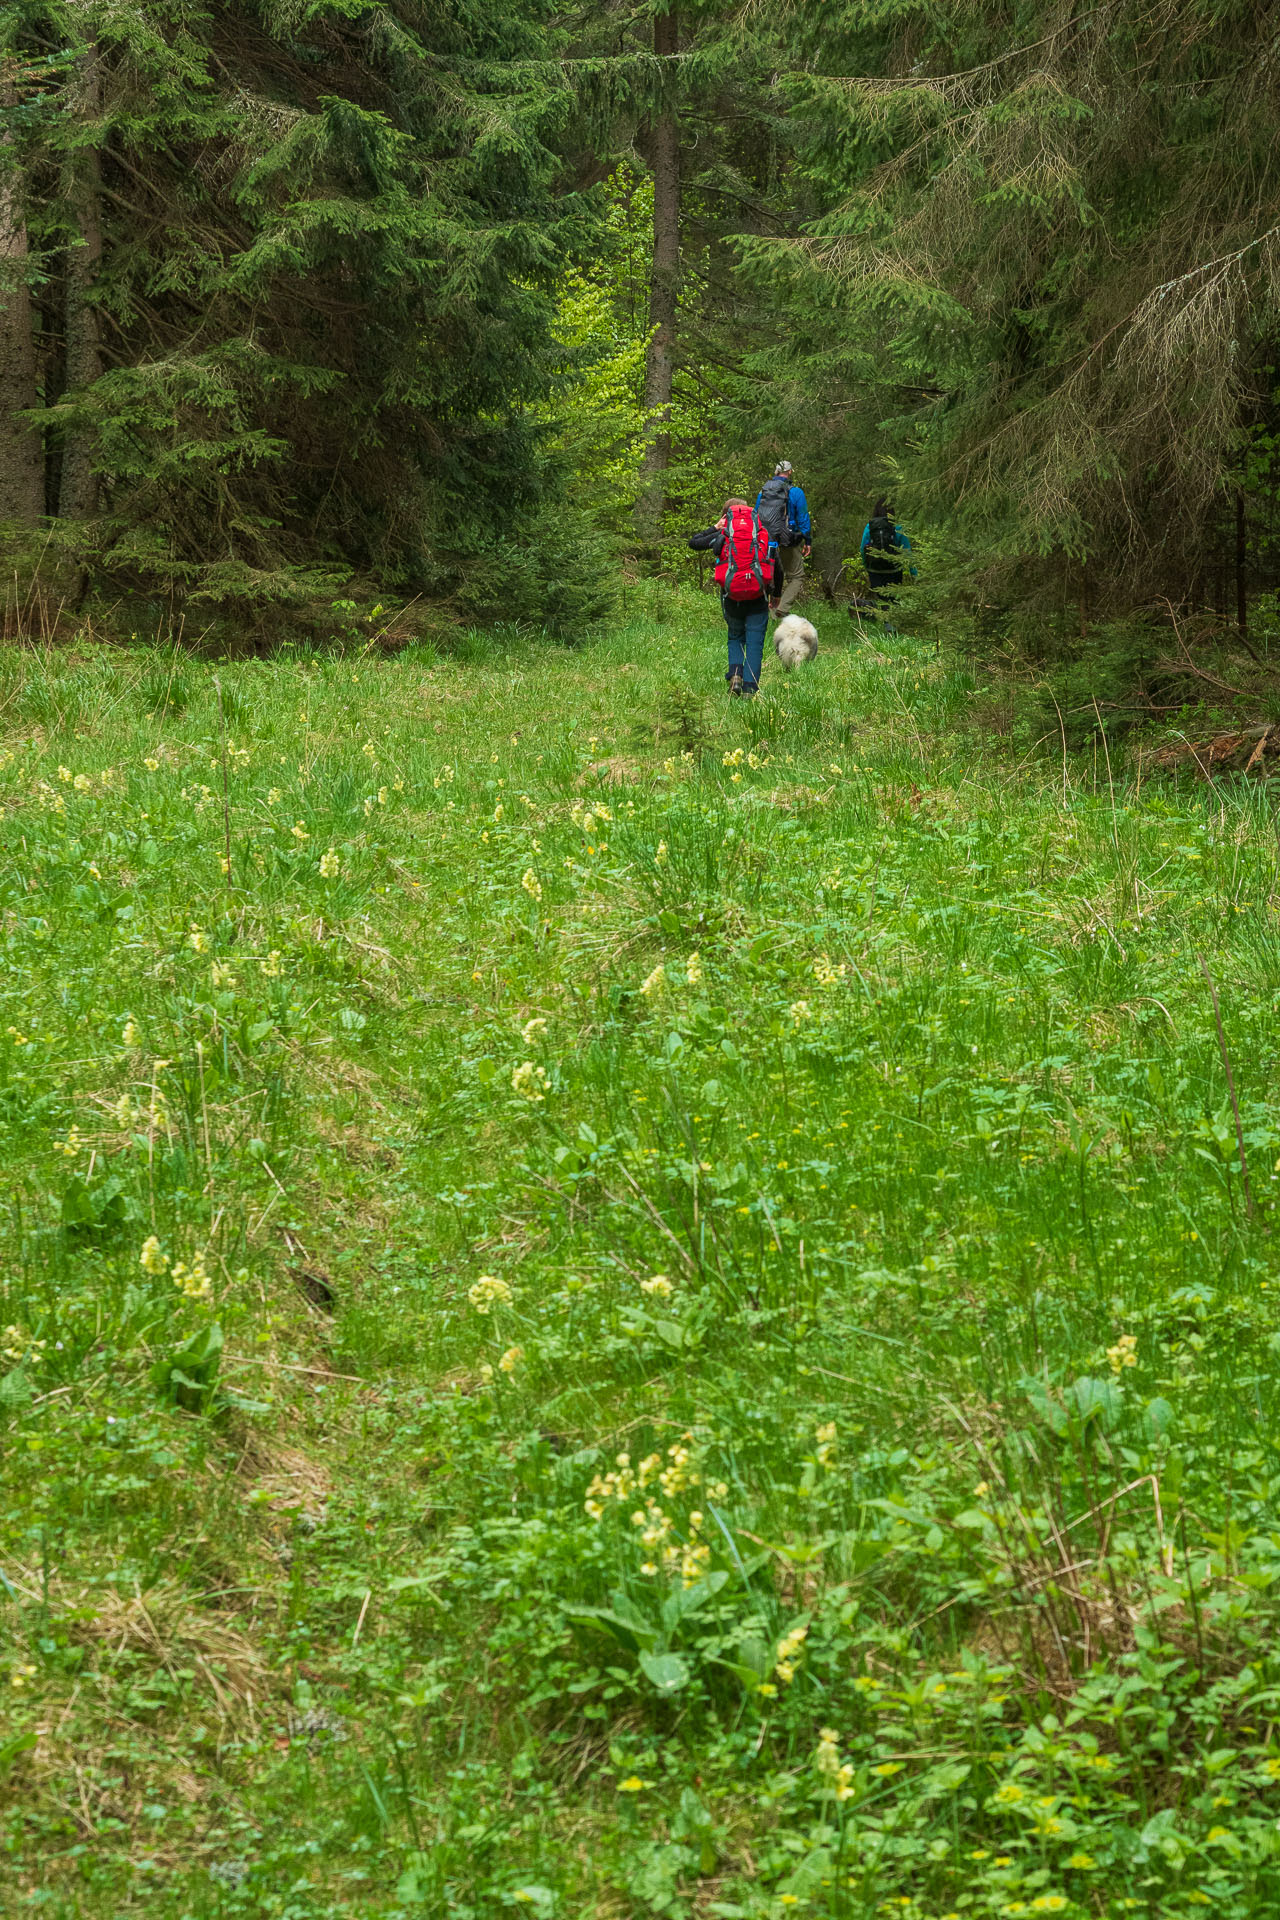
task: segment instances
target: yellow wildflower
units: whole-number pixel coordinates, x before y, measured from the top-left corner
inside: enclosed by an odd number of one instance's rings
[[[319,872],[322,878],[329,879],[336,877],[340,869],[340,858],[335,848],[331,847],[321,857],[319,863]]]
[[[527,1061],[516,1066],[512,1072],[511,1084],[514,1092],[532,1103],[544,1101],[548,1077],[544,1069],[534,1063]]]
[[[205,1269],[203,1254],[197,1254],[189,1268],[181,1261],[172,1267],[171,1277],[174,1284],[188,1300],[201,1300],[207,1298],[211,1290],[211,1280]]]
[[[1121,1336],[1116,1344],[1106,1350],[1106,1356],[1113,1372],[1119,1374],[1123,1369],[1137,1367],[1136,1337],[1130,1333]]]
[[[658,997],[664,992],[666,983],[664,963],[659,962],[640,986],[640,993],[646,997]]]
[[[488,1315],[495,1304],[506,1305],[511,1303],[513,1297],[511,1287],[501,1278],[490,1275],[481,1275],[468,1291],[468,1299],[477,1312]]]
[[[150,1274],[159,1275],[167,1271],[169,1264],[168,1257],[164,1253],[157,1237],[153,1234],[145,1240],[140,1251],[139,1261],[144,1271]]]
[[[794,1679],[796,1668],[803,1656],[804,1644],[807,1639],[807,1627],[802,1625],[790,1630],[779,1642],[775,1657],[775,1671],[780,1679],[789,1683]]]
[[[521,880],[521,887],[536,901],[540,901],[544,890],[532,869],[526,869]]]
[[[854,1768],[848,1763],[840,1763],[838,1747],[838,1734],[834,1729],[826,1728],[819,1732],[819,1743],[814,1755],[814,1763],[827,1788],[838,1802],[852,1797],[854,1790]]]

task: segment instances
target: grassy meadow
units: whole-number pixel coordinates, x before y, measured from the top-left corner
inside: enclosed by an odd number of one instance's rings
[[[1280,845],[1266,788],[1159,781],[982,733],[972,677],[912,639],[857,640],[831,615],[817,666],[728,704],[715,603],[641,588],[611,635],[577,652],[472,635],[457,650],[210,664],[156,649],[7,653],[0,670],[2,1278],[0,1309],[0,1909],[51,1916],[618,1920],[631,1916],[1254,1916],[1280,1902],[1280,1305],[1275,1226],[1280,1157]]]

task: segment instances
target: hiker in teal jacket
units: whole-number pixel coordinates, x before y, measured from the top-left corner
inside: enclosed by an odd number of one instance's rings
[[[861,542],[861,557],[872,589],[882,606],[892,604],[884,589],[903,584],[904,568],[900,555],[910,555],[912,550],[909,538],[895,523],[891,508],[882,496],[876,503],[871,517],[864,529]],[[917,577],[915,563],[910,563],[911,578]]]

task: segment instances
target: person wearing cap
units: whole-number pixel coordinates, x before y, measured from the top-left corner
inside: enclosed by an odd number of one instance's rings
[[[811,554],[811,521],[804,491],[795,483],[792,463],[783,459],[776,467],[774,475],[757,496],[756,510],[775,538],[782,577],[781,592],[770,601],[770,611],[779,618],[788,613],[801,592],[805,561]]]

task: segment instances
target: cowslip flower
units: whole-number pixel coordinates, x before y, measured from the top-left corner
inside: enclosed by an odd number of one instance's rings
[[[190,1268],[183,1262],[175,1263],[171,1272],[171,1279],[185,1298],[192,1300],[201,1300],[207,1298],[211,1290],[211,1280],[205,1268],[203,1254],[196,1254]]]
[[[280,789],[273,787],[268,792],[266,798],[266,803],[271,806],[278,805],[283,797]]]
[[[660,840],[655,851],[655,865],[662,866],[668,863],[668,848],[665,840]]]
[[[523,1357],[523,1348],[517,1345],[511,1347],[504,1352],[497,1363],[499,1371],[509,1376],[513,1374],[517,1366]]]
[[[152,1234],[144,1242],[140,1251],[139,1262],[144,1271],[153,1275],[165,1274],[169,1266],[168,1256],[163,1252],[158,1237]]]
[[[541,885],[532,869],[526,869],[520,883],[523,889],[536,901],[541,901],[543,890]]]
[[[220,961],[213,961],[211,968],[211,981],[214,989],[234,989],[237,983],[235,975],[230,964]]]
[[[336,850],[331,846],[321,857],[319,863],[319,871],[322,878],[329,879],[336,877],[340,869],[340,859]]]
[[[841,1763],[839,1756],[839,1735],[834,1729],[826,1728],[819,1732],[819,1743],[814,1755],[814,1764],[827,1789],[839,1801],[847,1800],[854,1792],[853,1780],[855,1771],[849,1763]]]
[[[197,923],[191,923],[188,936],[188,944],[195,953],[204,953],[208,951],[208,940],[207,936]]]
[[[542,1039],[547,1025],[547,1020],[543,1017],[536,1017],[529,1020],[522,1029],[522,1041],[527,1046],[533,1045]]]
[[[295,823],[291,830],[292,836],[300,843],[304,842],[310,838],[309,831],[301,821]]]
[[[468,1299],[477,1312],[487,1315],[495,1305],[509,1305],[513,1297],[511,1287],[499,1277],[490,1275],[481,1275],[468,1291]]]
[[[33,1338],[25,1329],[15,1325],[8,1325],[0,1336],[0,1353],[8,1360],[19,1362],[28,1356],[39,1356],[47,1346],[46,1340]]]
[[[811,1004],[806,999],[799,999],[791,1004],[789,1011],[793,1025],[797,1027],[813,1018]]]
[[[69,1128],[66,1140],[57,1144],[57,1150],[70,1158],[76,1157],[81,1151],[84,1143],[78,1127],[74,1124]]]
[[[643,996],[651,998],[658,997],[664,992],[666,983],[665,966],[660,961],[648,976],[641,984],[639,991]]]
[[[704,980],[704,974],[699,952],[695,951],[689,955],[686,965],[686,977],[689,987],[696,987],[702,985]]]
[[[280,964],[281,954],[279,950],[271,950],[266,958],[259,962],[260,969],[264,976],[271,978],[279,977],[281,970]]]
[[[802,1658],[807,1637],[807,1627],[801,1625],[790,1630],[778,1643],[775,1659],[775,1671],[780,1679],[789,1684],[794,1678],[797,1667]]]
[[[644,1293],[661,1298],[669,1298],[674,1290],[670,1281],[664,1274],[656,1274],[650,1278],[640,1283],[641,1289]]]
[[[1118,1339],[1117,1343],[1106,1350],[1106,1356],[1113,1372],[1119,1374],[1123,1369],[1137,1367],[1136,1338],[1133,1334],[1124,1334]]]
[[[512,1074],[511,1083],[513,1092],[534,1103],[541,1102],[545,1097],[545,1089],[548,1083],[548,1078],[544,1069],[532,1062],[527,1061],[516,1066]]]

